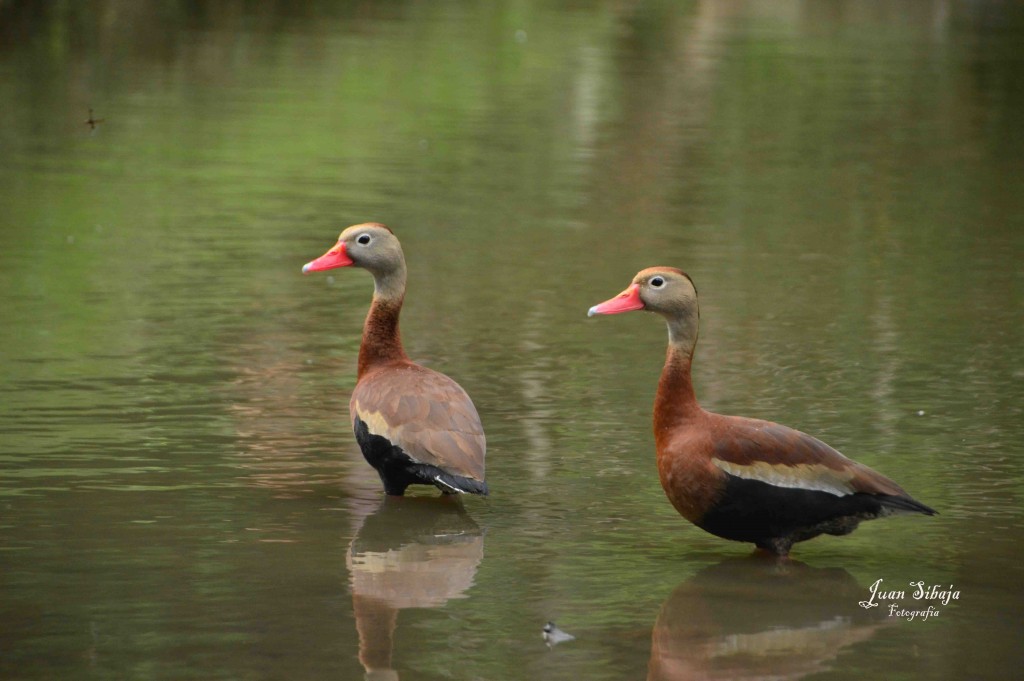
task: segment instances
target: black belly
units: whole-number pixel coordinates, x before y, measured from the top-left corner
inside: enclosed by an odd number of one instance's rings
[[[387,438],[370,433],[366,424],[356,417],[353,426],[356,439],[366,460],[378,473],[388,495],[402,496],[409,485],[414,484],[434,485],[446,493],[470,493],[487,495],[488,491],[486,483],[450,473],[437,466],[416,462],[400,447],[390,442]]]
[[[824,534],[846,534],[853,531],[861,520],[875,518],[884,513],[879,497],[861,493],[839,496],[820,491],[780,487],[759,481],[746,479],[727,474],[727,483],[717,502],[704,514],[697,526],[711,533],[727,539],[755,543],[760,547],[780,553],[786,553],[790,544]]]

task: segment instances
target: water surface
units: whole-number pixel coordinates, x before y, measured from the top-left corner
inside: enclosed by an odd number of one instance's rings
[[[313,3],[299,10],[262,2],[189,5],[99,0],[51,6],[0,2],[0,501],[0,676],[6,678],[401,679],[1008,678],[1020,669],[1024,462],[1023,89],[1024,14],[1012,3],[735,2]],[[637,270],[656,263],[686,268],[701,291],[702,325],[694,374],[699,398],[708,409],[777,420],[809,432],[898,481],[940,516],[895,518],[798,546],[788,567],[748,560],[749,547],[717,540],[682,521],[663,497],[655,472],[649,413],[666,340],[660,320],[641,314],[587,320],[586,309],[621,290]],[[361,326],[372,288],[366,272],[344,270],[302,278],[299,267],[325,250],[345,225],[370,220],[386,222],[401,236],[411,273],[402,331],[411,356],[456,378],[474,398],[487,432],[490,497],[452,506],[429,491],[386,503],[346,424]],[[933,618],[912,621],[857,606],[877,580],[896,590],[919,580],[961,592]],[[553,618],[577,640],[548,650],[541,626]]]

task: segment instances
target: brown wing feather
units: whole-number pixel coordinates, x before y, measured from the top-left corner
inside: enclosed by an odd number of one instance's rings
[[[448,472],[483,481],[486,440],[478,413],[470,398],[458,384],[447,376],[410,362],[404,362],[387,366],[364,375],[353,392],[350,402],[350,415],[353,423],[357,415],[373,434],[384,437],[401,448],[415,460],[437,466]]]
[[[906,497],[907,493],[893,481],[869,468],[846,457],[825,443],[802,432],[776,423],[746,418],[719,416],[715,425],[715,446],[711,461],[727,472],[747,478],[759,479],[781,486],[816,489],[842,495],[856,492]]]

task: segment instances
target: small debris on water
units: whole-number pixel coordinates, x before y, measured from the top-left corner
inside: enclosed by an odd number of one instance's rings
[[[558,644],[574,640],[575,636],[571,635],[557,627],[554,622],[550,621],[543,626],[542,635],[543,639],[549,648]]]
[[[100,119],[95,118],[93,113],[93,109],[89,107],[89,118],[83,123],[88,126],[89,126],[91,131],[95,131],[99,124],[105,122],[105,119],[100,118]]]

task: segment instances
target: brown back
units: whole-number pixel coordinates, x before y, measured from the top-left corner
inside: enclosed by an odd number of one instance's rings
[[[713,432],[714,450],[711,454],[712,463],[729,473],[766,480],[773,479],[779,484],[827,490],[842,494],[857,492],[905,497],[907,493],[896,483],[866,466],[849,459],[825,443],[797,430],[772,422],[739,417],[709,414]]]
[[[350,414],[353,424],[357,415],[367,426],[370,433],[387,438],[417,461],[437,466],[448,472],[483,481],[486,441],[479,415],[469,396],[456,382],[444,375],[408,361],[398,361],[371,369],[360,378],[350,401]]]

